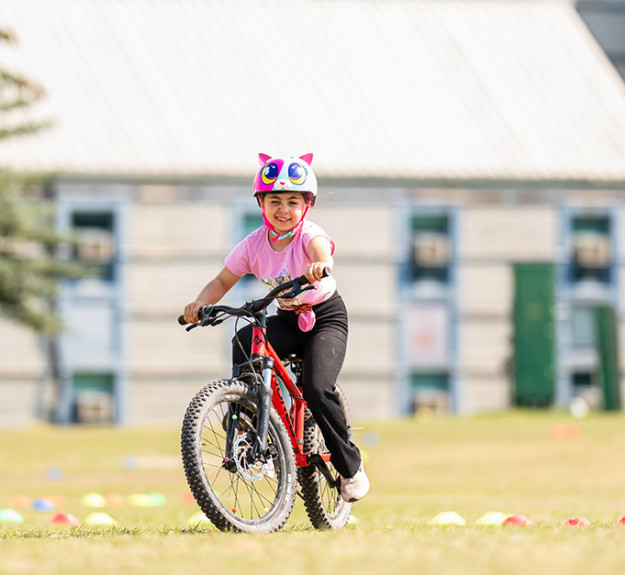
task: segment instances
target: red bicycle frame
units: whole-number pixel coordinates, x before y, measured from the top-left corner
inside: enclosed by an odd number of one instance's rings
[[[306,402],[299,387],[294,383],[292,378],[266,337],[266,328],[254,324],[252,339],[251,356],[269,358],[273,359],[273,369],[271,379],[271,387],[272,393],[271,400],[273,406],[284,423],[294,452],[297,467],[304,467],[310,465],[309,454],[305,453],[303,443]],[[292,399],[290,409],[286,405],[278,379],[283,383]],[[330,462],[330,454],[321,454],[322,459],[326,462]]]

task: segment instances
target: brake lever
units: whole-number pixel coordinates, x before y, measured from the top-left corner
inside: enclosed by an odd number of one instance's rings
[[[310,289],[315,289],[315,285],[307,285],[306,287],[302,287],[298,286],[283,294],[278,297],[281,299],[290,299],[294,298],[298,295],[305,291],[312,290]]]
[[[215,306],[208,304],[202,307],[199,311],[200,322],[198,323],[202,326],[205,327],[212,324],[212,321],[214,317],[213,312]]]

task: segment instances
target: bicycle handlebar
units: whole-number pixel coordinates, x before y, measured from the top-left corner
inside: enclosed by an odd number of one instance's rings
[[[240,307],[233,307],[222,305],[205,305],[198,311],[199,322],[195,323],[187,324],[183,315],[178,317],[178,323],[182,326],[188,326],[187,331],[199,326],[216,326],[223,322],[227,316],[250,317],[255,317],[270,305],[273,301],[279,297],[290,299],[295,297],[304,291],[315,288],[308,280],[304,274],[294,279],[279,285],[274,288],[263,298],[246,303]],[[329,268],[325,268],[322,275],[322,279],[330,275]],[[282,293],[287,290],[291,290],[286,293]]]

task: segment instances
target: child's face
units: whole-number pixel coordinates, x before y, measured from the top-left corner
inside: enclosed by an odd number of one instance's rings
[[[263,202],[266,217],[273,226],[276,231],[280,234],[288,233],[298,224],[301,219],[305,209],[306,203],[301,193],[281,193],[277,194],[267,193],[264,197]]]

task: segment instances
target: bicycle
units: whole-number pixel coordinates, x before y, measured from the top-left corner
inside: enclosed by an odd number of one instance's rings
[[[187,325],[181,315],[178,320],[188,331],[199,326],[217,326],[230,317],[250,322],[253,326],[251,353],[244,364],[233,366],[231,378],[211,382],[197,393],[187,408],[182,427],[181,446],[183,465],[187,481],[195,500],[208,519],[220,530],[254,533],[276,531],[282,528],[291,515],[297,495],[302,498],[309,520],[317,530],[339,529],[345,526],[350,518],[352,505],[342,499],[340,477],[333,466],[322,436],[302,395],[302,360],[294,356],[279,358],[266,337],[267,308],[278,297],[290,299],[313,287],[303,275],[273,289],[262,299],[249,301],[239,308],[222,305],[204,306],[200,311],[198,323]],[[351,417],[345,395],[337,384],[340,401],[352,436]]]

